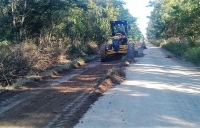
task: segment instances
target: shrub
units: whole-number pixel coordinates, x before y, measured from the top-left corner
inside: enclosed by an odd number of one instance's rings
[[[76,46],[73,44],[69,46],[67,52],[68,56],[69,55],[71,59],[77,58],[83,55],[82,54],[81,46]]]
[[[163,48],[179,56],[183,56],[185,53],[185,51],[186,53],[189,47],[187,44],[180,43],[168,42],[170,43],[166,43],[162,45],[162,49]]]
[[[11,53],[11,50],[9,46],[10,44],[11,43],[7,41],[3,41],[1,42],[0,43],[0,61],[1,61],[7,56]]]
[[[0,64],[0,77],[2,85],[10,85],[15,82],[16,82],[17,79],[30,75],[31,72],[38,71],[42,71],[47,69],[51,67],[52,65],[52,59],[51,54],[47,54],[43,53],[33,44],[25,43],[21,43],[23,44],[19,44],[12,46],[11,50],[9,54],[3,58]]]
[[[187,60],[192,62],[198,65],[200,65],[200,47],[195,47],[188,49],[188,50],[184,55],[184,56]]]
[[[94,43],[89,43],[87,44],[81,44],[77,46],[73,45],[73,44],[68,47],[67,53],[70,57],[72,59],[87,56],[85,55],[90,55],[97,54],[98,52],[98,48],[96,44]]]
[[[98,49],[96,44],[92,43],[88,44],[87,45],[86,55],[87,54],[89,55],[96,54],[98,53]]]

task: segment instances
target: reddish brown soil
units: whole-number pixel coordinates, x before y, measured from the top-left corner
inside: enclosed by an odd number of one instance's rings
[[[122,62],[119,57],[115,57],[108,62],[102,63],[98,62],[98,64],[94,67],[87,67],[89,68],[79,67],[84,69],[82,73],[76,75],[70,79],[58,84],[53,86],[48,85],[55,81],[55,77],[59,77],[61,78],[71,73],[76,72],[76,69],[71,70],[63,73],[56,76],[47,78],[43,81],[32,83],[12,91],[8,91],[0,94],[0,127],[27,127],[31,128],[42,127],[53,127],[51,128],[60,127],[66,127],[64,128],[72,127],[76,124],[83,114],[87,111],[91,104],[97,100],[99,96],[107,90],[114,86],[115,83],[123,81],[123,77],[120,77],[116,75],[106,75],[109,69],[117,66],[121,68],[122,67],[118,65]],[[93,61],[87,64],[94,63]]]

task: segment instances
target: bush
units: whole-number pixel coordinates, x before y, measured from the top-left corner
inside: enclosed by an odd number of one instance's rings
[[[3,58],[0,64],[0,75],[1,85],[7,86],[5,85],[10,85],[15,82],[16,82],[17,79],[22,78],[26,76],[31,74],[33,72],[42,71],[47,69],[51,67],[52,65],[52,59],[51,54],[46,54],[41,52],[41,50],[37,49],[37,47],[33,44],[25,43],[21,43],[23,44],[18,44],[11,47],[10,46],[11,50],[9,54]]]
[[[70,58],[72,59],[86,56],[87,55],[91,55],[96,54],[98,53],[98,49],[96,44],[94,43],[89,43],[84,45],[82,44],[81,44],[77,46],[73,45],[73,44],[68,47],[67,54],[69,54]]]
[[[87,43],[87,47],[86,54],[90,55],[97,54],[98,53],[98,49],[96,44],[92,43],[88,44]]]
[[[187,60],[192,62],[198,65],[200,65],[200,47],[196,47],[192,48],[188,49],[188,50],[184,55],[184,56]]]
[[[168,42],[170,43],[166,43],[162,45],[162,49],[163,48],[179,56],[183,56],[187,51],[189,47],[187,44],[180,43]]]
[[[81,46],[76,46],[73,44],[69,46],[67,52],[68,56],[69,55],[71,59],[77,58],[83,55],[82,54]]]
[[[10,44],[11,43],[7,41],[3,41],[1,42],[0,43],[0,61],[1,61],[7,56],[11,53],[11,50],[9,46]]]

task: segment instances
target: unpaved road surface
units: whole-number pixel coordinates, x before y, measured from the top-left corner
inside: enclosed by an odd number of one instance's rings
[[[199,70],[190,63],[173,58],[169,57],[169,53],[161,49],[150,44],[147,44],[148,49],[144,51],[145,56],[137,59],[136,63],[131,65],[126,68],[126,81],[107,92],[96,102],[92,106],[89,110],[79,122],[74,128],[145,128],[171,127],[186,128],[200,128],[200,74]]]
[[[93,102],[103,93],[110,88],[116,83],[123,81],[123,77],[118,76],[114,77],[105,77],[109,70],[117,66],[121,71],[120,66],[122,56],[114,56],[109,58],[109,61],[102,63],[96,59],[77,69],[72,69],[61,74],[56,74],[53,76],[41,81],[33,83],[30,83],[24,86],[11,91],[0,93],[0,128],[58,128],[56,127],[70,128],[74,126],[78,121],[81,116],[85,113]]]

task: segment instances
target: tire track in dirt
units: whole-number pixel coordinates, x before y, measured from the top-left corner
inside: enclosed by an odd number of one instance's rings
[[[63,127],[61,126],[72,127],[76,123],[77,123],[79,118],[83,115],[94,101],[97,100],[101,93],[112,86],[113,86],[112,80],[107,80],[108,83],[105,83],[105,87],[99,88],[98,81],[100,78],[108,72],[108,70],[117,65],[120,61],[119,57],[115,58],[105,63],[101,63],[97,60],[92,62],[86,66],[79,69],[73,71],[61,77],[50,82],[40,84],[35,87],[27,86],[28,88],[24,90],[16,90],[20,92],[12,95],[12,92],[7,92],[11,94],[6,95],[6,93],[2,94],[0,100],[0,127],[45,127]],[[4,100],[5,97],[8,100]]]
[[[30,94],[31,95],[35,95],[43,92],[41,91],[43,90],[36,88],[34,88],[27,92],[28,91],[26,91],[22,93],[15,95],[12,97],[5,100],[3,98],[3,95],[0,100],[4,100],[5,101],[0,102],[0,107],[1,105],[0,111],[0,115],[4,112],[8,110],[22,102],[31,98]],[[41,85],[40,88],[41,86],[46,88],[46,87],[58,85],[59,84],[70,79],[75,76],[83,72],[89,68],[91,68],[101,63],[98,62],[96,61],[80,69],[77,69],[71,72],[71,73],[64,76],[60,78],[58,78],[50,82],[45,83],[45,85]],[[25,97],[27,98],[24,98]]]

